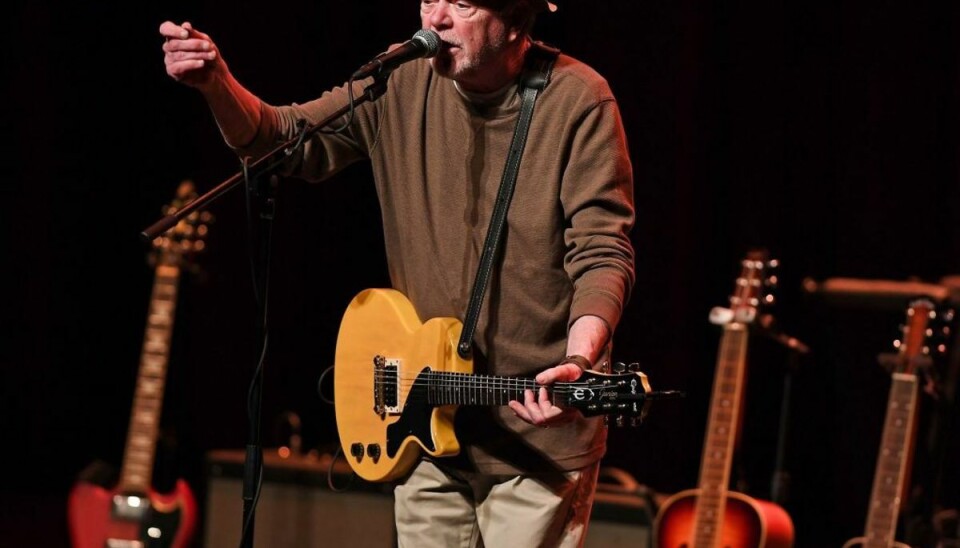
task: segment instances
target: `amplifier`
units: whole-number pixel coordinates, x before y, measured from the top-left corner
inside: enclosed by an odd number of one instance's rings
[[[390,548],[396,545],[393,518],[392,484],[370,483],[356,478],[343,460],[337,460],[329,477],[336,491],[330,489],[327,478],[332,459],[330,455],[280,457],[275,449],[264,449],[264,480],[256,510],[254,545],[275,548],[300,548],[338,546]],[[648,498],[634,485],[608,484],[602,471],[585,544],[586,548],[646,548],[650,546],[651,524],[655,515]],[[207,499],[205,509],[204,547],[209,548],[234,548],[239,545],[242,511],[242,479],[245,454],[242,450],[217,450],[207,454]]]

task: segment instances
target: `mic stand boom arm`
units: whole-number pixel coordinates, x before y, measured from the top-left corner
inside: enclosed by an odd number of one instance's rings
[[[177,211],[162,218],[139,234],[145,242],[150,242],[177,224],[180,220],[207,205],[244,181],[248,181],[248,200],[252,197],[258,199],[260,224],[257,258],[251,257],[251,262],[257,310],[256,329],[259,343],[257,364],[248,395],[248,439],[246,447],[243,480],[243,507],[241,541],[241,548],[253,548],[255,513],[262,475],[262,446],[260,436],[261,410],[261,390],[263,379],[263,364],[267,346],[267,299],[270,238],[275,209],[273,194],[275,177],[272,173],[312,135],[364,102],[375,100],[385,92],[389,71],[376,75],[360,96],[352,98],[350,102],[313,126],[305,125],[296,137],[281,144],[255,161],[244,160],[242,170]],[[259,188],[251,182],[267,172],[271,174],[271,182]],[[256,213],[249,206],[251,224]],[[353,78],[346,84],[352,88]]]
[[[358,104],[375,100],[386,91],[386,78],[390,74],[382,74],[383,78],[377,76],[351,104],[345,105],[315,125],[305,127],[299,135],[281,144],[247,166],[245,171],[240,171],[177,211],[160,219],[139,234],[144,242],[150,242],[174,226],[192,212],[205,208],[208,204],[235,187],[247,177],[255,178],[264,173],[268,173],[274,170],[308,138],[348,112]]]

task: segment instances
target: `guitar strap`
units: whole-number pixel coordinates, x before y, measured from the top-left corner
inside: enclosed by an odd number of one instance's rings
[[[503,236],[503,230],[509,205],[514,191],[521,158],[525,145],[537,95],[548,85],[554,63],[559,54],[559,50],[535,41],[527,54],[519,85],[522,98],[521,109],[508,153],[498,193],[485,240],[482,254],[472,290],[457,350],[461,358],[467,359],[471,357],[473,336],[476,329],[483,298]]]

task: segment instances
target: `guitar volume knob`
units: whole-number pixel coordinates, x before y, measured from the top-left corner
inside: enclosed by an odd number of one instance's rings
[[[362,443],[356,442],[351,444],[350,453],[355,458],[357,462],[361,462],[364,456],[364,447]]]
[[[367,447],[367,453],[373,461],[374,463],[378,462],[381,455],[381,452],[379,444],[369,444]]]

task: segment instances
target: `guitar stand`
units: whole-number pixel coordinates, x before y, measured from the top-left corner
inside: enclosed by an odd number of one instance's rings
[[[770,314],[762,315],[756,327],[759,333],[777,342],[786,348],[788,352],[788,356],[784,375],[777,441],[774,471],[771,480],[771,501],[781,506],[785,505],[788,495],[790,483],[790,474],[785,469],[784,464],[791,406],[792,380],[795,373],[799,370],[800,356],[808,354],[811,350],[808,346],[794,337],[789,336],[774,328],[774,319]]]

